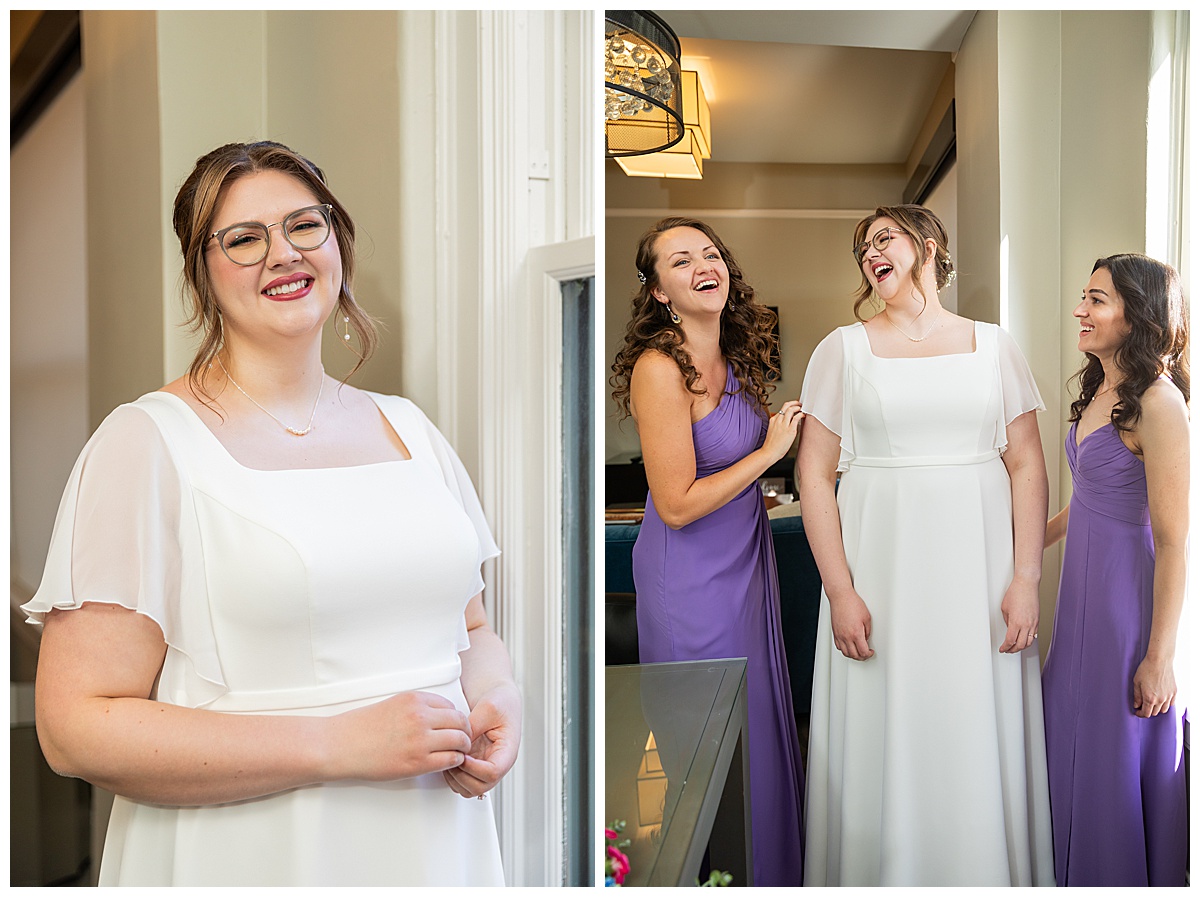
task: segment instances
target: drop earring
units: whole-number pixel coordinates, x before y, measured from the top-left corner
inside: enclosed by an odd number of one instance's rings
[[[669,312],[672,323],[679,324],[681,321],[681,319],[668,302],[667,307]]]

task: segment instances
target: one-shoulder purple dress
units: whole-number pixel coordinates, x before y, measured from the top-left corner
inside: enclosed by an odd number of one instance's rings
[[[800,885],[802,880],[802,768],[780,620],[778,577],[770,529],[760,488],[754,482],[725,506],[675,531],[664,525],[648,495],[645,516],[633,553],[640,658],[643,663],[747,657],[747,679],[754,885]],[[729,368],[723,398],[713,411],[692,426],[698,479],[727,468],[763,444],[768,422],[737,390],[740,386]]]
[[[1110,422],[1076,443],[1076,424],[1071,427],[1065,447],[1074,482],[1051,646],[1043,672],[1043,695],[1056,874],[1058,886],[1183,886],[1187,853],[1187,803],[1183,757],[1182,706],[1147,720],[1136,716],[1132,708],[1132,681],[1147,648],[1151,625],[1155,555],[1143,462],[1129,451]]]

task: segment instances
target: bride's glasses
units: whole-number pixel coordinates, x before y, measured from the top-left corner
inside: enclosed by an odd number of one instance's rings
[[[235,224],[211,234],[210,239],[217,239],[227,257],[237,265],[246,266],[257,264],[267,256],[270,245],[270,228],[279,226],[284,237],[295,249],[303,251],[317,249],[325,243],[331,232],[331,204],[319,204],[297,210],[285,217],[282,221],[267,225],[257,222],[246,222]]]
[[[893,234],[902,236],[905,232],[897,228],[888,226],[876,233],[870,241],[863,242],[853,249],[854,258],[860,265],[871,245],[881,252],[886,249],[893,238]]]

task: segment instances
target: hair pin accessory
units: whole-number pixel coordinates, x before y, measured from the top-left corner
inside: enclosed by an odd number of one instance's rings
[[[637,272],[638,280],[644,285],[648,282],[645,274],[639,269]]]

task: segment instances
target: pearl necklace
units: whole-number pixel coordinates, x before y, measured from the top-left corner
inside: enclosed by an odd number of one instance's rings
[[[285,424],[271,412],[259,403],[251,396],[230,376],[219,355],[215,357],[228,380],[248,399],[261,410],[282,426],[291,434],[298,437],[306,436],[312,429],[316,411],[323,391],[324,370],[322,365],[321,372],[321,378],[317,397],[306,428],[299,430]]]
[[[915,342],[920,342],[925,340],[929,336],[939,319],[941,314],[944,309],[940,307],[938,312],[930,326],[923,336],[919,337],[912,337],[891,320],[885,308],[883,314],[890,324],[909,340]]]

